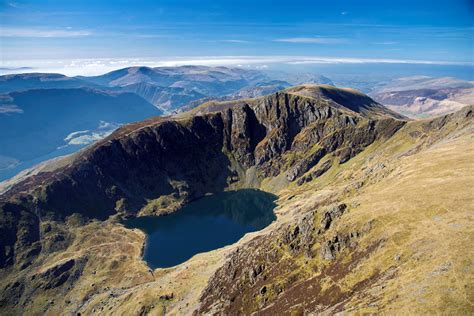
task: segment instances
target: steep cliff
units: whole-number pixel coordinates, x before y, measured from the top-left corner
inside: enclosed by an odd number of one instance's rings
[[[53,171],[39,174],[20,183],[1,196],[7,205],[2,209],[10,215],[9,207],[20,207],[29,213],[33,208],[37,216],[60,219],[77,212],[88,218],[104,219],[116,213],[159,213],[171,211],[182,204],[211,192],[218,192],[229,188],[258,187],[263,179],[285,174],[284,182],[291,182],[301,177],[324,157],[342,163],[348,160],[376,140],[388,138],[405,123],[367,97],[348,91],[316,86],[296,88],[254,100],[215,104],[211,107],[199,108],[202,114],[198,115],[147,121],[126,126],[107,138],[77,155],[68,165]],[[312,178],[309,173],[302,181]],[[12,199],[22,202],[10,204]]]
[[[473,201],[468,188],[474,184],[472,157],[474,153],[472,141],[473,121],[473,106],[451,115],[427,121],[409,123],[388,141],[362,153],[349,162],[347,168],[339,168],[337,173],[328,174],[295,190],[289,190],[280,198],[281,212],[290,220],[280,222],[269,232],[237,247],[211,278],[201,297],[201,304],[197,314],[297,314],[314,313],[333,314],[338,312],[361,313],[437,313],[469,314],[472,310],[470,298],[472,294],[470,265],[474,256],[471,248],[463,255],[467,240],[473,237],[472,230],[463,225],[472,218]]]

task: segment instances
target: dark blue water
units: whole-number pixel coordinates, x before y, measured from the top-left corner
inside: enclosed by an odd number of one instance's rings
[[[236,191],[220,193],[202,198],[189,204],[171,215],[133,218],[125,221],[124,225],[129,228],[138,228],[144,231],[147,235],[144,258],[151,268],[162,268],[174,266],[186,261],[196,254],[216,249],[235,243],[248,232],[257,231],[269,225],[276,217],[273,211],[275,203],[276,196],[259,190],[244,189]]]

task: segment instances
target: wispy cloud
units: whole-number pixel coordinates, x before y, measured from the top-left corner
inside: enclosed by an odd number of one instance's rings
[[[61,38],[78,37],[82,37],[89,36],[93,34],[91,31],[85,30],[76,30],[72,28],[53,29],[47,28],[19,28],[3,27],[0,32],[0,37],[13,37],[36,38]]]
[[[251,42],[246,40],[232,39],[227,39],[225,40],[220,40],[220,42],[230,43],[245,44],[251,43]]]
[[[8,104],[4,105],[0,105],[0,114],[7,113],[23,113],[23,110],[16,105],[14,104]]]
[[[253,68],[263,67],[271,67],[275,64],[302,65],[309,64],[412,64],[435,65],[456,65],[474,67],[474,62],[470,61],[460,62],[437,60],[383,59],[385,58],[361,58],[339,57],[301,56],[204,56],[202,57],[177,57],[145,58],[129,58],[125,59],[115,58],[60,60],[36,60],[10,61],[6,62],[6,66],[11,67],[17,67],[28,65],[35,68],[35,72],[56,72],[68,75],[97,75],[121,68],[133,66],[164,67],[168,67],[188,65],[221,66],[249,67]],[[32,70],[17,70],[15,73],[24,73]],[[0,73],[13,73],[13,71],[0,71]]]
[[[290,38],[286,38],[274,39],[273,41],[277,42],[296,43],[321,44],[336,44],[343,43],[347,42],[347,40],[342,38],[338,38],[318,37],[292,37]]]
[[[346,11],[343,11],[342,10],[341,15],[346,15],[350,12]]]
[[[399,59],[372,58],[349,58],[341,57],[343,58],[335,57],[303,57],[297,58],[287,61],[288,64],[298,65],[299,64],[413,64],[436,65],[453,65],[474,66],[474,62],[456,62],[450,61],[428,60],[421,60]]]
[[[374,42],[371,44],[380,45],[394,45],[400,43],[396,41],[384,41],[382,42]]]
[[[21,8],[21,4],[20,4],[17,2],[11,1],[7,1],[5,2],[7,6],[13,8],[17,9]]]
[[[164,38],[165,36],[158,34],[131,34],[129,35],[138,38],[148,39],[159,38]],[[125,33],[111,33],[114,35],[128,35]]]
[[[110,122],[100,121],[99,126],[94,130],[86,130],[76,131],[69,134],[63,139],[67,144],[57,148],[60,149],[68,146],[69,145],[86,145],[106,137],[111,134],[111,133],[122,125],[122,124]]]

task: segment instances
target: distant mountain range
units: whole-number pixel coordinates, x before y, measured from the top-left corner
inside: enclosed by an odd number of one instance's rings
[[[185,66],[181,67],[161,67],[157,68],[139,67],[132,67],[118,70],[100,76],[90,77],[77,77],[87,82],[109,88],[119,89],[135,93],[154,105],[164,111],[172,111],[180,107],[189,102],[206,97],[218,97],[233,93],[245,87],[252,86],[262,81],[269,80],[264,74],[258,71],[235,68],[194,66]]]
[[[0,76],[0,131],[2,135],[0,142],[0,181],[12,176],[24,169],[44,160],[73,152],[88,144],[109,134],[120,125],[158,115],[178,113],[189,110],[211,100],[225,101],[252,98],[277,92],[292,86],[308,83],[334,85],[331,79],[318,74],[308,73],[290,73],[237,68],[194,66],[175,67],[132,67],[120,69],[98,76],[85,76],[69,77],[61,74],[33,73]],[[424,117],[444,114],[458,110],[465,105],[474,103],[474,82],[448,78],[435,78],[418,76],[397,79],[372,85],[370,96],[395,111],[410,117]]]
[[[410,117],[417,118],[431,117],[446,114],[460,110],[463,106],[474,104],[474,82],[462,80],[450,77],[435,78],[424,76],[416,76],[399,78],[389,82],[375,89],[370,95],[376,100],[393,110]]]
[[[80,79],[68,77],[62,74],[46,73],[29,73],[25,74],[16,74],[0,76],[0,93],[6,93],[31,89],[46,89],[50,88],[59,89],[85,87],[97,87],[96,85]]]
[[[331,83],[330,79],[314,74],[288,75],[288,81],[280,80],[285,76],[282,72],[270,75],[262,71],[237,68],[192,66],[151,68],[147,67],[133,67],[121,69],[98,76],[87,77],[83,76],[69,77],[61,74],[41,73],[31,73],[0,76],[0,131],[2,135],[0,142],[0,180],[3,180],[32,165],[46,159],[73,152],[88,144],[109,134],[120,125],[154,116],[175,112],[184,107],[191,108],[209,99],[232,99],[254,97],[271,93],[304,81],[324,83]]]
[[[92,88],[108,92],[132,92],[140,96],[164,112],[172,112],[186,104],[203,98],[238,97],[253,97],[270,93],[295,85],[306,83],[333,84],[329,78],[320,75],[310,74],[288,74],[280,72],[267,73],[262,71],[237,68],[197,66],[183,66],[179,67],[129,67],[110,72],[103,75],[87,77],[85,76],[69,77],[59,74],[44,74],[40,73],[22,74],[0,76],[0,93],[6,93],[31,89],[38,89],[53,88],[57,89],[74,88]]]
[[[53,156],[69,153],[106,136],[122,124],[162,114],[161,110],[157,109],[144,99],[132,93],[120,92],[104,92],[88,88],[76,88],[54,89],[47,88],[11,92],[0,97],[0,132],[2,136],[0,140],[0,179],[13,175],[20,170],[30,166],[27,162],[38,163],[35,159],[53,154]]]

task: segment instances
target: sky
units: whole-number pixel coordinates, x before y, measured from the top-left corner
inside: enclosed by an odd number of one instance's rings
[[[0,60],[2,68],[23,67],[57,67],[58,63],[73,68],[106,66],[110,68],[135,64],[164,65],[191,64],[247,64],[264,65],[275,62],[298,65],[329,64],[357,64],[374,63],[470,66],[474,64],[473,49],[474,25],[474,2],[470,0],[425,1],[421,0],[380,1],[346,0],[317,1],[278,0],[268,1],[211,1],[207,0],[165,1],[82,1],[9,0],[0,2]]]

